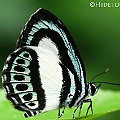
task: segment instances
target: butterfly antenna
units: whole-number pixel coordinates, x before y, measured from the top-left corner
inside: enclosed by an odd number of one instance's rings
[[[120,86],[120,84],[107,82],[101,82],[97,81],[99,82],[93,82],[94,85],[94,83],[107,84],[116,85]]]
[[[107,84],[116,85],[120,86],[120,84],[107,82],[98,82],[100,81],[96,82],[92,82],[93,81],[92,80],[101,75],[105,73],[110,69],[108,67],[104,72],[100,73],[92,78],[90,82],[91,82],[94,84],[94,83]]]
[[[93,80],[94,79],[99,76],[105,73],[110,69],[108,67],[105,71],[98,74],[92,78],[90,82],[94,81]],[[94,82],[94,83],[95,83],[96,82]]]

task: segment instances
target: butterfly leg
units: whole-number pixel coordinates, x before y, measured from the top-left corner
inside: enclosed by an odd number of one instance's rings
[[[74,115],[77,110],[79,106],[77,106],[72,115],[72,118],[75,119]]]
[[[80,107],[78,116],[80,116],[81,111],[83,104],[82,102],[81,104],[77,106],[72,115],[73,120],[74,119],[74,115],[78,108],[79,107]]]
[[[83,102],[89,102],[90,103],[87,109],[86,116],[87,117],[89,110],[90,108],[93,115],[92,103],[92,100],[90,99],[88,99]]]
[[[65,106],[63,106],[63,109],[61,113],[60,112],[60,108],[59,106],[58,114],[58,118],[62,118],[60,117],[64,114],[65,108]]]
[[[83,103],[81,103],[78,116],[80,116],[82,107],[83,105]]]
[[[90,108],[93,115],[92,103],[91,99],[87,99],[85,100],[84,100],[81,104],[77,106],[72,115],[73,120],[75,118],[74,115],[78,108],[79,107],[80,107],[79,114],[80,117],[81,110],[83,105],[83,103],[88,103],[89,102],[90,103],[87,109],[86,116],[87,117],[89,110]]]

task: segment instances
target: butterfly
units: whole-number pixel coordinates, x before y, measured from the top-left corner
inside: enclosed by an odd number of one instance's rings
[[[76,46],[71,35],[63,23],[54,15],[48,11],[44,9],[38,9],[29,19],[21,33],[16,45],[15,51],[10,54],[7,59],[4,65],[2,73],[2,83],[5,90],[7,99],[11,102],[16,109],[20,110],[25,112],[23,117],[31,117],[50,110],[58,109],[58,117],[60,118],[64,112],[66,107],[72,108],[74,106],[76,107],[72,115],[73,119],[75,113],[78,108],[82,109],[82,104],[88,102],[89,104],[86,114],[87,115],[90,108],[93,114],[92,104],[92,100],[87,96],[96,94],[101,84],[97,86],[91,82],[86,82],[86,77],[85,68],[83,62]],[[64,110],[60,111],[60,109],[62,106]]]

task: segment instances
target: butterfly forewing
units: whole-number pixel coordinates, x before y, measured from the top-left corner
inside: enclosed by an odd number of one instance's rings
[[[26,117],[31,116],[50,110],[55,109],[64,104],[70,104],[67,106],[71,107],[74,105],[76,100],[78,96],[76,91],[80,91],[81,96],[78,101],[84,96],[86,83],[85,79],[85,71],[83,63],[77,49],[71,36],[67,29],[64,25],[58,18],[48,11],[43,9],[39,9],[32,15],[22,31],[19,38],[17,42],[16,49],[8,58],[5,63],[2,73],[3,85],[6,91],[7,97],[13,104],[15,108],[26,112],[24,116]]]

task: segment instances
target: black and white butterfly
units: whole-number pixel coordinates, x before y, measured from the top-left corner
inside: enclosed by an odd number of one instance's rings
[[[90,103],[86,113],[87,115],[90,108],[92,112],[92,101],[88,97],[89,95],[93,96],[98,90],[101,84],[96,86],[91,82],[86,82],[86,75],[84,66],[82,60],[74,42],[69,32],[62,22],[53,14],[44,9],[38,9],[30,18],[23,29],[17,42],[16,48],[14,52],[9,55],[4,65],[2,73],[2,78],[3,86],[6,92],[6,96],[8,100],[10,100],[14,107],[19,110],[25,111],[24,116],[27,117],[34,116],[41,113],[58,108],[59,109],[58,113],[58,117],[61,117],[64,112],[66,106],[70,108],[76,105],[76,109],[73,112],[73,117],[74,119],[74,114],[79,107],[81,109],[84,102],[88,102]],[[60,112],[61,107],[65,108]]]

